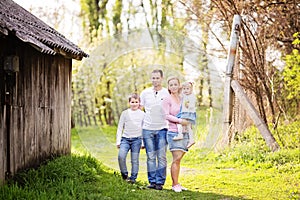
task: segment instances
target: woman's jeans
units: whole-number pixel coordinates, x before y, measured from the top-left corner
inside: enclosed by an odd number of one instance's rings
[[[167,142],[166,137],[167,129],[157,130],[149,130],[143,129],[143,139],[146,151],[147,157],[147,162],[148,180],[150,184],[163,185],[164,185],[166,178],[167,159],[166,158]]]
[[[128,177],[128,172],[126,162],[126,158],[129,151],[130,149],[131,153],[131,173],[130,180],[131,180],[135,181],[137,177],[139,169],[139,157],[142,141],[141,137],[129,138],[122,137],[121,140],[119,152],[118,157],[119,167],[123,178],[124,178]]]

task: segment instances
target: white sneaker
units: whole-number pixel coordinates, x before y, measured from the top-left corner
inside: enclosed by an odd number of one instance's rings
[[[182,190],[181,186],[179,185],[181,184],[176,184],[178,185],[172,186],[172,190],[175,192],[181,192]]]
[[[182,191],[187,191],[188,189],[179,184],[181,188]]]

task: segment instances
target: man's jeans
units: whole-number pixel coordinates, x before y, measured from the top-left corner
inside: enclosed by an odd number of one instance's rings
[[[138,174],[139,168],[139,157],[142,141],[141,137],[129,138],[122,137],[118,156],[118,160],[121,173],[123,177],[127,177],[128,176],[128,172],[126,164],[126,158],[129,151],[130,149],[131,153],[131,174],[130,179],[134,181],[136,180]]]
[[[148,180],[150,184],[163,185],[164,185],[166,178],[166,173],[167,161],[166,157],[167,143],[166,137],[167,129],[157,130],[149,130],[143,129],[143,139],[147,155],[147,162]]]

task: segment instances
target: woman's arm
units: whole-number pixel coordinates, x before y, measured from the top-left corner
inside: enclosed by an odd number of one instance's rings
[[[171,114],[171,104],[172,106],[171,98],[169,97],[166,98],[165,97],[162,103],[163,109],[165,116],[166,119],[171,122],[176,123],[181,123],[182,121],[182,119],[178,118],[175,116]]]
[[[164,99],[162,103],[164,114],[165,112],[165,118],[169,121],[174,123],[178,123],[184,125],[184,126],[189,124],[189,122],[187,120],[179,118],[173,115],[172,115],[170,111],[172,106],[171,106],[172,104],[171,99],[172,98],[168,97]]]

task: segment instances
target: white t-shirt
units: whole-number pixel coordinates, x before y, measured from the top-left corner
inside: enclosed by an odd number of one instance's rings
[[[129,138],[140,137],[142,136],[142,125],[145,114],[146,113],[139,109],[134,111],[129,108],[129,109],[124,110],[121,114],[118,125],[117,132],[116,141],[116,145],[120,145],[121,139],[123,137]]]
[[[166,88],[162,88],[162,89],[156,92],[155,91],[153,87],[146,89],[142,91],[140,96],[141,102],[141,104],[144,108],[146,113],[145,116],[143,124],[143,129],[152,130],[160,130],[166,128],[168,128],[166,118],[165,120],[165,115],[162,106],[162,100],[170,94]]]
[[[182,103],[182,105],[181,112],[185,112],[194,113],[196,112],[196,97],[193,93],[189,95],[187,95],[183,94]]]

